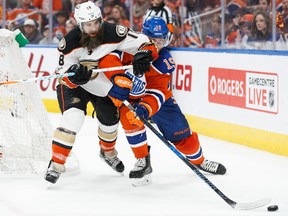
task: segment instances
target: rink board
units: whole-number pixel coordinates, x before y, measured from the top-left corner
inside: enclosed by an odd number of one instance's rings
[[[173,75],[172,83],[173,93],[183,112],[187,117],[192,129],[200,134],[217,138],[282,155],[288,156],[288,81],[287,62],[287,52],[282,52],[240,51],[230,50],[178,49],[174,48],[171,51],[176,63],[176,69]],[[57,49],[54,47],[39,47],[31,46],[22,49],[25,57],[34,75],[37,76],[50,75],[54,73],[57,63]],[[56,80],[38,82],[42,98],[46,107],[49,112],[59,112],[59,108],[56,100]],[[92,108],[90,105],[88,109],[88,114],[92,114]]]

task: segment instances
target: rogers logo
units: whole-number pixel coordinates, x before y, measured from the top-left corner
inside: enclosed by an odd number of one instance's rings
[[[244,90],[243,85],[244,87],[244,81],[225,79],[217,78],[214,76],[212,76],[209,82],[210,90],[211,94],[213,95],[217,94],[226,95],[224,94],[231,96],[244,97]]]
[[[221,104],[248,109],[277,114],[278,110],[278,78],[277,74],[273,73],[248,71],[231,69],[221,68],[214,68],[210,67],[208,74],[208,98],[209,102]]]

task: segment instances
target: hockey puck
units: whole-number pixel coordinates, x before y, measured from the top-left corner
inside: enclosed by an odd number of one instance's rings
[[[278,209],[278,205],[270,205],[272,206],[268,206],[267,209],[269,211],[277,211]]]

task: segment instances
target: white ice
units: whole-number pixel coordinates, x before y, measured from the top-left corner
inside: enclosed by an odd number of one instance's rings
[[[165,216],[193,216],[245,216],[288,215],[288,165],[288,159],[285,157],[254,149],[202,136],[199,136],[205,155],[208,159],[221,162],[227,167],[228,173],[223,176],[216,176],[209,174],[205,174],[207,178],[231,199],[237,202],[249,202],[271,196],[272,202],[268,205],[277,204],[280,208],[275,212],[267,212],[267,206],[252,210],[234,210],[168,148],[147,128],[149,142],[151,146],[151,156],[153,169],[152,178],[152,184],[141,187],[132,187],[128,177],[129,172],[133,167],[135,160],[121,128],[119,132],[117,147],[119,157],[125,165],[124,177],[118,174],[100,160],[97,133],[97,121],[90,117],[86,117],[85,124],[77,137],[74,152],[80,160],[81,171],[78,175],[70,176],[61,176],[58,182],[51,187],[43,180],[43,175],[23,177],[15,176],[0,176],[0,216],[88,216],[101,215],[112,216]],[[60,114],[49,114],[55,128],[57,125]]]

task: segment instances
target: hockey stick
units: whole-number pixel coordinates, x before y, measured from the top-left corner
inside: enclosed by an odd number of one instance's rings
[[[95,73],[108,72],[110,71],[121,70],[133,68],[133,65],[126,65],[122,66],[119,66],[107,68],[94,69],[92,70],[94,74]]]
[[[69,76],[73,76],[75,74],[74,72],[70,72],[70,73],[59,74],[55,74],[48,76],[44,76],[32,78],[28,78],[19,80],[12,80],[8,81],[0,82],[0,86],[3,85],[8,85],[22,83],[26,82],[30,82],[44,80],[52,79],[56,78],[60,78]]]
[[[3,85],[8,85],[21,83],[26,82],[30,82],[42,80],[46,80],[56,78],[60,78],[70,76],[72,76],[76,73],[72,72],[67,72],[69,73],[58,74],[54,74],[54,75],[38,77],[34,78],[30,78],[19,80],[13,80],[2,82],[0,82],[0,86]],[[93,71],[93,74],[98,73],[111,71],[120,70],[128,69],[133,68],[133,65],[126,65],[124,66],[120,66],[107,68],[95,69],[91,70]]]
[[[246,203],[239,203],[234,201],[229,198],[220,190],[205,176],[192,164],[191,164],[187,158],[174,147],[169,141],[164,138],[162,134],[149,123],[145,118],[141,117],[139,117],[144,124],[165,144],[168,147],[188,166],[195,172],[198,177],[199,177],[215,192],[228,204],[234,209],[242,210],[246,210],[258,208],[263,206],[266,205],[271,202],[271,198],[266,198],[252,202]],[[126,100],[122,101],[130,110],[135,111],[134,107]]]

